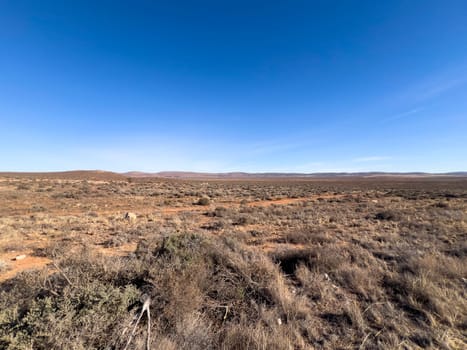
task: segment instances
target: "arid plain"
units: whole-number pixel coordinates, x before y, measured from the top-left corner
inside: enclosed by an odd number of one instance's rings
[[[463,177],[361,177],[318,179],[179,180],[155,178],[129,178],[122,175],[102,172],[76,172],[64,174],[2,174],[0,180],[0,349],[143,349],[148,346],[152,349],[467,349],[467,179]],[[149,301],[151,323],[145,313],[135,328],[144,301]]]

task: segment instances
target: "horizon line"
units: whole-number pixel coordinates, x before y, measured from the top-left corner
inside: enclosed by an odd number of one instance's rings
[[[236,174],[241,175],[274,175],[297,176],[307,176],[325,174],[345,175],[360,174],[379,174],[383,175],[387,174],[404,175],[416,174],[433,175],[443,175],[458,174],[467,175],[467,170],[461,170],[440,172],[418,171],[378,171],[374,170],[362,171],[327,171],[305,172],[281,171],[224,171],[218,172],[202,171],[180,170],[145,171],[134,170],[126,171],[117,171],[98,169],[70,169],[68,170],[27,171],[0,170],[0,175],[11,174],[49,174],[72,173],[84,172],[91,173],[109,173],[128,176],[145,175],[152,176],[156,175],[185,174],[208,175],[232,175]]]

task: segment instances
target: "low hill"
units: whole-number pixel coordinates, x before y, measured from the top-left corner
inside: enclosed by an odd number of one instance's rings
[[[82,180],[109,181],[124,181],[128,178],[121,174],[116,173],[107,171],[95,170],[73,170],[75,171],[51,172],[0,172],[0,177],[6,177],[17,178],[26,177],[30,178],[57,179]]]
[[[437,173],[428,173],[418,172],[402,173],[370,172],[346,173],[347,172],[335,173],[254,173],[238,172],[216,173],[193,172],[173,171],[166,171],[153,173],[133,171],[122,174],[128,177],[138,178],[151,177],[155,177],[175,179],[282,179],[305,178],[349,178],[356,177],[360,178],[377,177],[429,178],[434,177],[467,177],[467,172]]]
[[[258,173],[236,172],[217,173],[176,171],[146,172],[133,171],[124,173],[117,173],[108,171],[96,170],[72,170],[74,171],[50,172],[0,172],[0,177],[21,178],[65,179],[74,180],[116,181],[124,181],[130,178],[155,178],[197,180],[220,180],[224,180],[275,179],[322,179],[383,178],[415,178],[419,179],[440,178],[438,177],[462,178],[467,177],[467,172],[433,173],[414,172],[406,173],[365,172],[351,173]]]

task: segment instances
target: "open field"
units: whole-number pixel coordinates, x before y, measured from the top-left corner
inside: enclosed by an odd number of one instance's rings
[[[462,177],[406,178],[359,178],[196,181],[149,178],[127,178],[120,175],[83,173],[59,176],[4,174],[0,178],[0,349],[124,349],[145,300],[151,300],[150,349],[467,349],[467,179]],[[147,318],[145,313],[127,349],[145,349],[148,337]]]

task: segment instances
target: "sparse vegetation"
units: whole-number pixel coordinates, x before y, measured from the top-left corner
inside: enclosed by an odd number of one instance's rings
[[[7,270],[8,266],[8,265],[5,261],[1,260],[0,261],[0,273]]]
[[[464,349],[467,345],[467,244],[467,181],[461,180],[391,182],[387,180],[308,182],[199,182],[138,179],[126,180],[52,179],[27,177],[9,178],[0,181],[0,282],[0,349],[124,349],[146,297],[151,299],[151,349]],[[147,324],[144,316],[128,349],[145,349]],[[135,213],[135,220],[124,220],[127,212]],[[27,255],[20,263],[13,260],[19,254]]]

